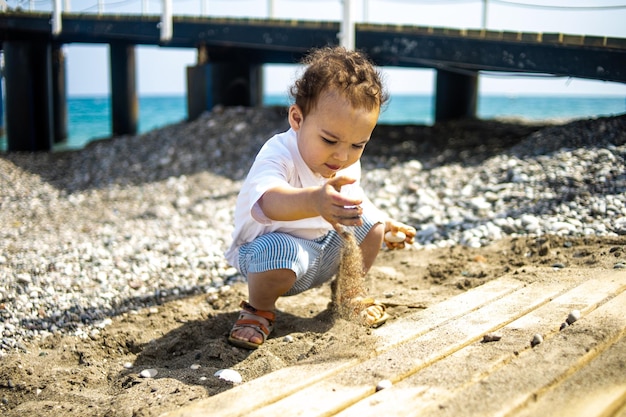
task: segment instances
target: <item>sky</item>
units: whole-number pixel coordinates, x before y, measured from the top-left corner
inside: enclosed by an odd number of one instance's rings
[[[495,30],[579,34],[626,38],[626,0],[465,0],[353,0],[356,20],[361,22],[412,25],[468,29],[485,27],[489,30]],[[183,15],[204,15],[224,17],[247,17],[288,19],[341,21],[343,5],[342,0],[173,0],[173,13]],[[490,73],[480,75],[479,90],[481,94],[526,95],[559,95],[626,96],[626,84],[561,77],[514,76]],[[136,52],[138,95],[184,95],[186,88],[186,67],[196,64],[196,51],[192,49],[164,48],[153,46],[137,46]],[[67,68],[68,95],[73,96],[109,94],[110,87],[107,45],[70,44],[65,47]],[[435,74],[433,70],[384,67],[385,80],[391,94],[431,94],[434,90]],[[105,13],[161,13],[161,0],[62,0],[72,12],[97,12],[99,5]],[[266,65],[264,73],[264,88],[266,93],[284,94],[298,74],[298,67],[293,65]],[[18,4],[25,9],[32,3],[37,10],[51,10],[51,0],[8,0],[9,7],[14,7]]]

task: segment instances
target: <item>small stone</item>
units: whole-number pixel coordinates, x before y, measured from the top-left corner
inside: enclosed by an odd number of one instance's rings
[[[561,323],[560,328],[559,330],[561,331],[568,327],[570,325],[566,322],[562,322],[564,323]]]
[[[491,334],[486,334],[483,336],[482,343],[494,342],[497,341],[501,340],[501,335],[490,333]]]
[[[290,343],[292,343],[294,340],[293,336],[289,335],[287,335],[283,338],[283,342]]]
[[[537,345],[542,343],[543,341],[543,336],[540,334],[535,334],[533,337],[532,341],[531,339],[531,346],[534,347]]]
[[[155,377],[158,373],[157,369],[151,368],[152,369],[148,369],[142,370],[139,375],[139,376],[143,378],[151,378]]]
[[[231,369],[222,369],[215,372],[214,376],[216,376],[225,381],[230,382],[234,384],[238,384],[242,382],[242,378],[240,374],[236,371]]]
[[[379,381],[376,387],[376,392],[380,391],[384,389],[391,388],[393,384],[392,383],[390,380],[386,379]]]
[[[127,369],[131,369],[135,366],[130,362],[125,362],[123,365],[124,368]]]
[[[572,310],[568,315],[566,321],[568,325],[570,325],[580,319],[581,315],[580,311],[578,310]]]
[[[565,265],[562,263],[556,262],[558,263],[555,263],[551,266],[555,269],[561,269],[565,268]]]
[[[190,364],[190,369],[195,370],[200,369],[201,365],[197,364],[192,364],[191,366]]]
[[[397,243],[404,242],[406,238],[406,234],[400,231],[394,233],[390,231],[388,231],[385,235],[385,240],[392,243]]]
[[[626,263],[622,262],[618,262],[614,264],[614,269],[622,269],[626,268]]]

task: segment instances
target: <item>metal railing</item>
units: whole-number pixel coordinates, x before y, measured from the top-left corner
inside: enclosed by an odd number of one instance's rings
[[[117,10],[124,9],[124,14],[160,15],[160,36],[162,43],[172,39],[173,31],[172,19],[175,13],[209,16],[209,12],[213,10],[212,5],[227,4],[232,5],[239,0],[152,0],[152,4],[157,3],[160,10],[154,12],[150,10],[151,0],[91,0],[0,0],[0,10],[15,9],[34,11],[46,10],[52,12],[51,31],[56,35],[62,31],[62,13],[72,12],[72,6],[78,4],[82,6],[78,12],[94,12],[98,14],[105,14],[105,10]],[[547,11],[566,12],[577,11],[583,13],[591,11],[611,13],[626,11],[626,4],[600,5],[596,3],[578,6],[570,2],[566,5],[552,5],[545,2],[536,2],[532,3],[528,0],[323,0],[325,10],[327,4],[339,5],[340,14],[335,18],[341,22],[342,28],[338,35],[343,45],[351,48],[354,44],[354,25],[359,21],[370,22],[370,8],[377,3],[395,3],[413,6],[440,7],[471,4],[480,7],[480,29],[487,29],[487,23],[490,6],[509,6],[521,9],[535,9],[539,14]],[[314,0],[265,0],[265,18],[276,18],[279,3],[306,3]],[[361,16],[356,16],[358,8]],[[394,24],[397,22],[384,22]]]

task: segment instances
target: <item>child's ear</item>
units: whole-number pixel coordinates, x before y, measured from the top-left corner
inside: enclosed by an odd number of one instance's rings
[[[304,118],[301,110],[299,106],[294,104],[289,107],[288,119],[290,126],[294,131],[298,131],[301,127]]]

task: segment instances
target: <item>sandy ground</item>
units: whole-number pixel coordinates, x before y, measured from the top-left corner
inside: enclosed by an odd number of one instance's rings
[[[71,336],[53,336],[41,343],[28,346],[28,352],[15,353],[3,358],[0,367],[0,412],[7,417],[28,415],[47,416],[157,416],[197,400],[228,390],[233,385],[214,376],[215,371],[228,368],[237,370],[245,382],[281,368],[303,362],[317,362],[339,357],[367,355],[374,341],[367,329],[333,317],[327,307],[330,297],[329,284],[293,297],[279,299],[276,330],[261,349],[250,351],[234,348],[227,343],[226,336],[237,315],[239,301],[246,298],[247,290],[245,284],[236,284],[229,291],[216,295],[203,295],[176,300],[131,314],[119,316],[94,339],[81,340]],[[475,249],[460,247],[431,250],[408,249],[382,252],[366,281],[371,294],[386,302],[393,321],[506,274],[527,282],[550,279],[546,272],[561,266],[573,276],[593,276],[595,272],[613,269],[616,263],[626,261],[626,238],[573,238],[554,237],[505,239],[485,248]],[[153,379],[138,376],[145,369],[155,369],[159,372]],[[293,341],[284,339],[289,334]]]
[[[377,342],[366,328],[335,318],[328,308],[331,292],[328,284],[300,295],[279,300],[275,331],[263,347],[255,351],[242,350],[228,345],[227,335],[238,314],[240,301],[247,298],[247,287],[240,283],[223,292],[182,298],[136,312],[113,317],[111,323],[92,338],[84,339],[67,335],[56,335],[0,358],[0,415],[9,417],[30,415],[37,416],[127,417],[156,416],[230,389],[233,385],[213,375],[220,369],[233,369],[239,372],[245,382],[279,369],[304,362],[317,363],[344,357],[367,356]],[[574,280],[594,276],[597,272],[614,270],[615,264],[626,262],[626,236],[607,238],[568,238],[552,236],[508,238],[479,249],[460,247],[430,250],[414,249],[381,252],[366,281],[369,293],[387,304],[391,323],[484,283],[507,275],[526,282],[550,280],[565,273]],[[479,163],[484,159],[503,150],[536,129],[526,124],[466,123],[453,132],[439,132],[440,128],[404,130],[399,135],[415,134],[426,138],[421,148],[415,144],[417,153],[435,153],[440,163],[461,158],[466,163]],[[612,369],[602,369],[594,378],[595,382],[610,381]],[[444,152],[434,144],[438,136],[449,138]],[[147,369],[155,369],[159,372],[152,378],[141,378],[140,373]],[[411,157],[412,151],[403,148],[397,157]],[[381,131],[391,136],[397,130],[381,127]],[[560,274],[551,274],[555,268],[563,268]],[[493,138],[492,144],[485,144],[485,137]]]

